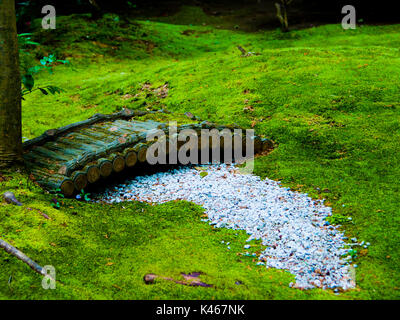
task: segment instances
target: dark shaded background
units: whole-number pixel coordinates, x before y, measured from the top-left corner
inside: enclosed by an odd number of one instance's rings
[[[41,8],[48,4],[55,6],[58,15],[66,15],[76,13],[92,13],[93,18],[95,19],[108,12],[124,15],[153,18],[173,14],[177,11],[181,5],[194,5],[202,7],[206,13],[217,15],[224,12],[238,11],[244,8],[249,8],[248,14],[259,15],[265,13],[266,17],[265,24],[257,26],[257,28],[274,28],[279,25],[275,18],[275,12],[274,3],[280,0],[154,0],[95,0],[99,8],[94,7],[88,0],[50,0],[20,1],[16,0],[19,29],[24,29],[25,24],[35,18],[42,17]],[[337,1],[321,0],[294,0],[289,9],[289,20],[292,24],[309,24],[316,25],[328,23],[340,23],[342,18],[341,9],[344,5],[350,4],[356,7],[357,13],[357,19],[362,19],[364,23],[373,24],[400,23],[400,14],[396,7],[396,1],[382,0],[378,1],[354,0]]]

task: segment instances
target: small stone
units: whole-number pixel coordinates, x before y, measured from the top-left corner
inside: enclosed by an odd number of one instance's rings
[[[3,197],[6,202],[6,203],[11,204],[11,203],[16,205],[18,206],[22,206],[22,203],[17,200],[14,194],[14,193],[8,191],[3,194]]]
[[[153,274],[146,274],[143,279],[146,284],[153,284],[155,280],[157,277],[157,275]]]
[[[359,245],[356,238],[352,238],[352,243],[346,244],[343,232],[338,229],[338,225],[333,226],[325,222],[327,217],[332,216],[332,209],[326,206],[322,200],[313,200],[306,194],[292,191],[288,188],[282,187],[281,183],[273,180],[265,179],[249,174],[241,174],[236,165],[217,164],[219,165],[202,165],[202,171],[208,172],[207,179],[201,179],[197,169],[185,167],[151,175],[135,177],[120,186],[121,190],[109,189],[103,195],[102,202],[117,203],[123,199],[120,192],[129,199],[151,203],[163,203],[176,200],[185,200],[203,206],[207,219],[200,219],[216,228],[225,228],[242,231],[248,234],[247,242],[260,239],[264,249],[259,253],[240,253],[244,256],[257,257],[266,267],[286,270],[295,276],[296,280],[292,287],[303,289],[322,288],[337,288],[345,290],[353,288],[354,284],[348,281],[351,258],[348,254],[350,250],[347,246]],[[251,249],[251,244],[243,244],[245,249]],[[228,251],[231,243],[226,243]]]
[[[185,112],[184,115],[186,115],[188,118],[193,120],[195,117],[191,112]]]

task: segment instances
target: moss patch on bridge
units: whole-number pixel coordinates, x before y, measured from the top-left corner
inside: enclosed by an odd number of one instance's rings
[[[12,180],[0,181],[0,191],[12,190],[25,205],[21,208],[0,205],[0,235],[39,262],[59,266],[57,291],[45,291],[40,288],[40,278],[27,267],[1,251],[0,297],[5,298],[225,298],[281,299],[302,298],[351,298],[384,299],[399,298],[400,255],[398,248],[400,156],[400,94],[398,78],[400,72],[399,39],[400,26],[363,26],[355,30],[342,30],[339,25],[330,25],[282,34],[279,30],[254,33],[214,29],[208,26],[176,25],[143,20],[127,23],[109,15],[97,22],[89,21],[86,16],[59,17],[56,34],[41,30],[38,38],[43,44],[37,51],[38,56],[55,51],[58,58],[70,58],[74,67],[58,66],[53,75],[41,74],[37,84],[55,84],[66,91],[58,96],[44,96],[37,92],[27,96],[23,104],[23,135],[28,138],[40,135],[45,130],[88,118],[95,113],[111,113],[125,106],[135,109],[166,109],[180,113],[179,118],[186,122],[183,113],[188,111],[204,119],[223,124],[236,123],[244,127],[253,127],[279,144],[270,156],[257,158],[255,174],[283,181],[284,185],[309,194],[315,198],[325,198],[334,210],[332,222],[343,225],[347,236],[372,243],[368,249],[357,250],[357,289],[336,297],[332,291],[313,290],[305,292],[287,287],[293,277],[284,271],[266,270],[248,259],[238,256],[246,236],[243,232],[215,230],[200,220],[201,209],[181,202],[152,207],[137,203],[127,203],[114,207],[68,201],[57,211],[50,206],[51,196],[29,183],[24,175],[2,172]],[[169,276],[192,271],[205,271],[204,281],[215,284],[216,288],[192,288],[162,281],[153,286],[143,285],[141,278],[148,272]],[[236,45],[261,55],[242,57]],[[151,115],[152,120],[174,119],[173,115]],[[221,240],[231,241],[231,251],[221,244]],[[40,212],[48,214],[53,220],[44,219]],[[244,285],[234,285],[238,278]]]

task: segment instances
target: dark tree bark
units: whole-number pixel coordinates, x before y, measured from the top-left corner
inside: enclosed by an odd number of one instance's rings
[[[21,116],[21,79],[19,71],[19,56],[16,23],[15,7],[14,0],[1,0],[0,3],[0,167],[9,166],[22,160]]]
[[[275,3],[275,4],[277,11],[277,16],[281,24],[282,31],[284,32],[288,32],[289,30],[288,20],[287,13],[287,8],[292,2],[292,0],[280,0],[280,3]]]
[[[103,16],[103,12],[102,8],[98,5],[96,0],[89,0],[91,11],[91,18],[94,20],[100,19]]]

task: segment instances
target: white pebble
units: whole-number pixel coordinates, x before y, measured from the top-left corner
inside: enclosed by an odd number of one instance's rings
[[[130,199],[154,203],[162,203],[174,200],[187,200],[202,206],[209,219],[201,219],[217,227],[246,231],[249,236],[246,242],[259,239],[265,248],[258,257],[268,267],[287,270],[296,276],[295,288],[310,289],[315,287],[348,289],[356,286],[349,275],[349,265],[344,257],[350,249],[345,248],[344,235],[336,226],[327,224],[325,218],[332,215],[332,209],[323,205],[323,201],[313,199],[306,195],[281,187],[280,182],[268,179],[262,180],[258,176],[247,174],[240,174],[235,166],[221,164],[205,166],[208,176],[203,179],[195,168],[187,167],[145,176],[139,176],[120,185],[120,190],[115,191],[107,190],[96,198],[100,201],[116,203]],[[357,242],[357,238],[352,238],[352,242]],[[244,245],[245,250],[251,245]]]

